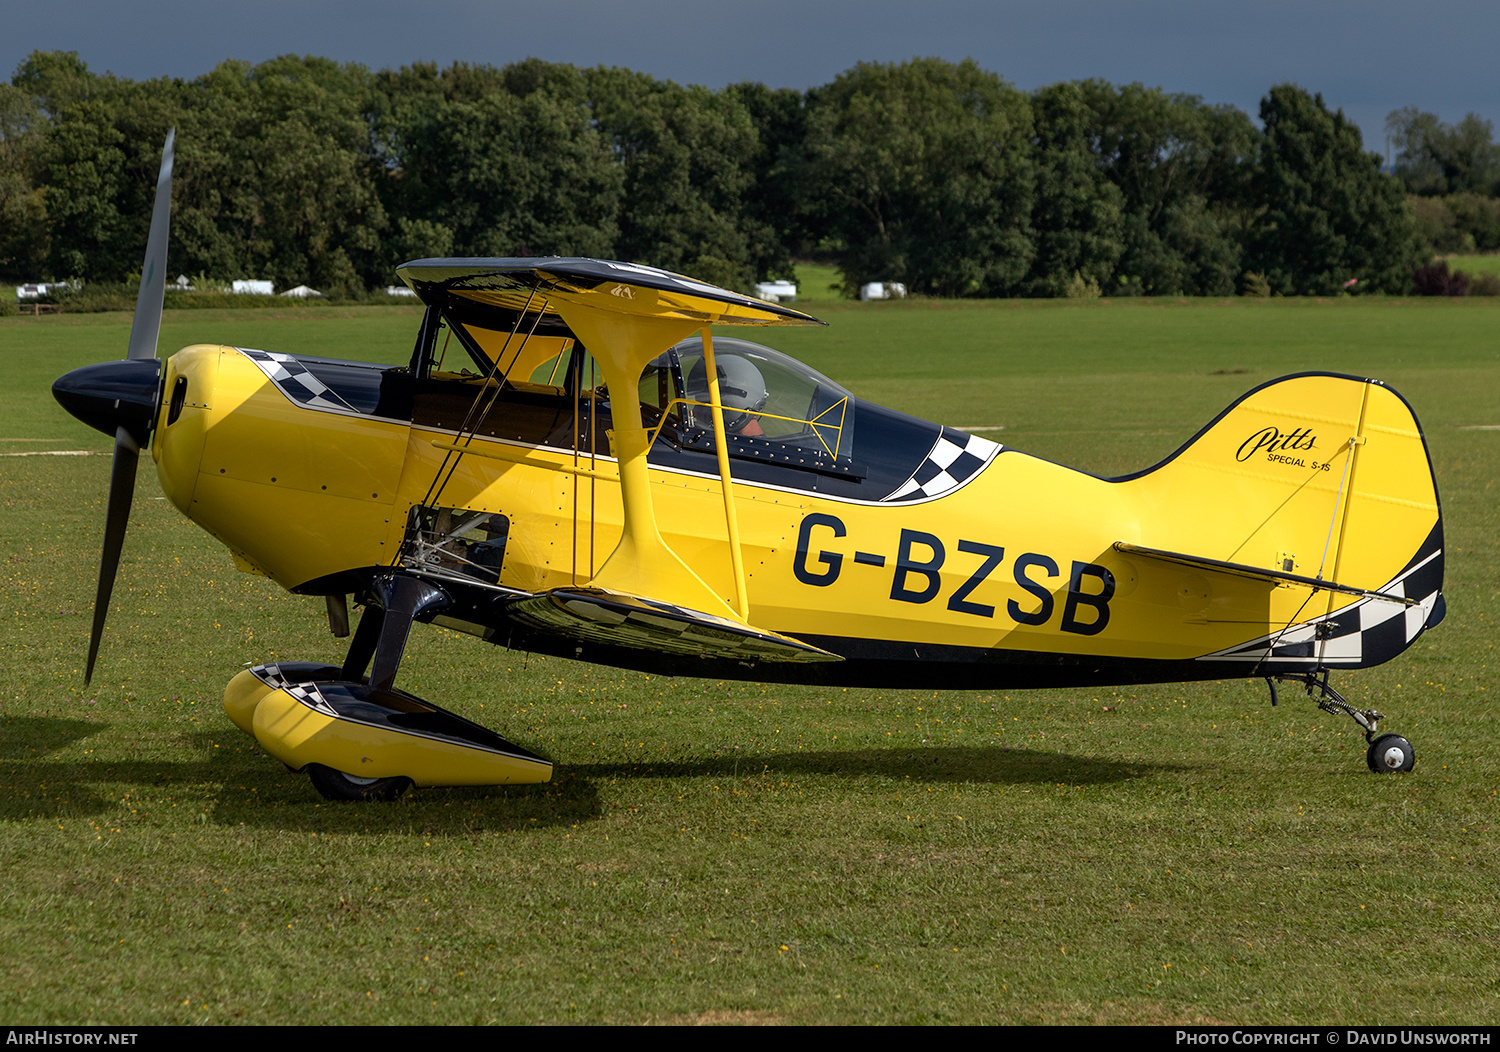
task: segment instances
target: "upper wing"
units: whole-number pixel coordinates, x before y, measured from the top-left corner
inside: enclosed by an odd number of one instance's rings
[[[536,258],[453,258],[416,260],[397,267],[397,274],[427,303],[438,303],[453,297],[513,310],[557,300],[587,303],[590,307],[633,316],[696,321],[705,324],[758,325],[823,325],[810,315],[773,303],[755,299],[667,271],[638,264],[573,257]]]

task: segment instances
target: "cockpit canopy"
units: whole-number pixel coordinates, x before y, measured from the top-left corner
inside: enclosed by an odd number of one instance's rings
[[[783,446],[820,455],[836,466],[841,459],[847,467],[853,445],[854,398],[846,389],[811,368],[778,351],[741,339],[719,338],[714,340],[715,361],[728,436],[753,446]],[[641,379],[640,396],[643,408],[653,408],[664,432],[675,442],[691,446],[706,431],[711,438],[713,426],[707,371],[701,336],[684,341],[650,363]]]

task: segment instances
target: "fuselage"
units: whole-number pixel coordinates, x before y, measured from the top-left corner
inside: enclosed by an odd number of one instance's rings
[[[1371,412],[1363,385],[1345,378],[1304,376],[1296,398],[1321,414],[1293,441],[1282,397],[1257,409],[1254,392],[1157,469],[1126,479],[1105,480],[858,400],[806,369],[817,392],[798,415],[761,413],[755,435],[731,437],[733,490],[752,624],[814,643],[846,660],[809,667],[682,660],[625,648],[580,648],[507,625],[505,598],[589,585],[622,537],[622,501],[609,439],[610,402],[572,358],[503,384],[428,367],[424,372],[202,345],[178,351],[167,364],[152,454],[168,499],[227,546],[240,567],[307,594],[356,593],[372,572],[412,562],[414,535],[464,521],[479,523],[467,536],[426,549],[427,566],[466,596],[438,620],[503,643],[643,668],[768,680],[922,683],[937,686],[1127,682],[1259,675],[1317,660],[1347,667],[1375,663],[1375,653],[1312,642],[1295,656],[1286,637],[1361,604],[1356,598],[1130,558],[1114,548],[1117,541],[1322,574],[1379,589],[1408,569],[1437,531],[1435,489],[1413,509],[1386,502],[1394,519],[1369,538],[1345,529],[1348,481],[1333,435],[1356,431]],[[707,585],[726,598],[734,593],[723,493],[714,451],[690,416],[689,349],[641,380],[642,413],[658,424],[649,458],[652,501],[664,541]],[[1245,450],[1249,436],[1280,426],[1287,441]],[[1387,391],[1376,409],[1397,425],[1405,404]],[[784,361],[756,356],[748,343],[720,354],[745,353],[769,373]]]

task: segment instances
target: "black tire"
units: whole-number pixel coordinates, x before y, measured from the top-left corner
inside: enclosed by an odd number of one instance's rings
[[[1406,738],[1392,733],[1378,738],[1367,749],[1367,763],[1371,771],[1378,773],[1393,773],[1410,771],[1414,767],[1415,757],[1413,746]]]
[[[306,769],[313,786],[326,800],[345,802],[373,801],[388,802],[399,799],[413,783],[409,777],[392,777],[376,779],[365,779],[356,777],[323,765],[309,764]]]

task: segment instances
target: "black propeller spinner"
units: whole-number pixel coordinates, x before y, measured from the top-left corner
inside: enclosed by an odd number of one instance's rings
[[[102,553],[85,678],[90,683],[105,623],[131,507],[140,449],[149,445],[161,398],[161,363],[156,356],[164,298],[175,128],[166,137],[131,336],[125,360],[87,366],[68,373],[53,384],[53,394],[60,404],[79,420],[115,438]]]

